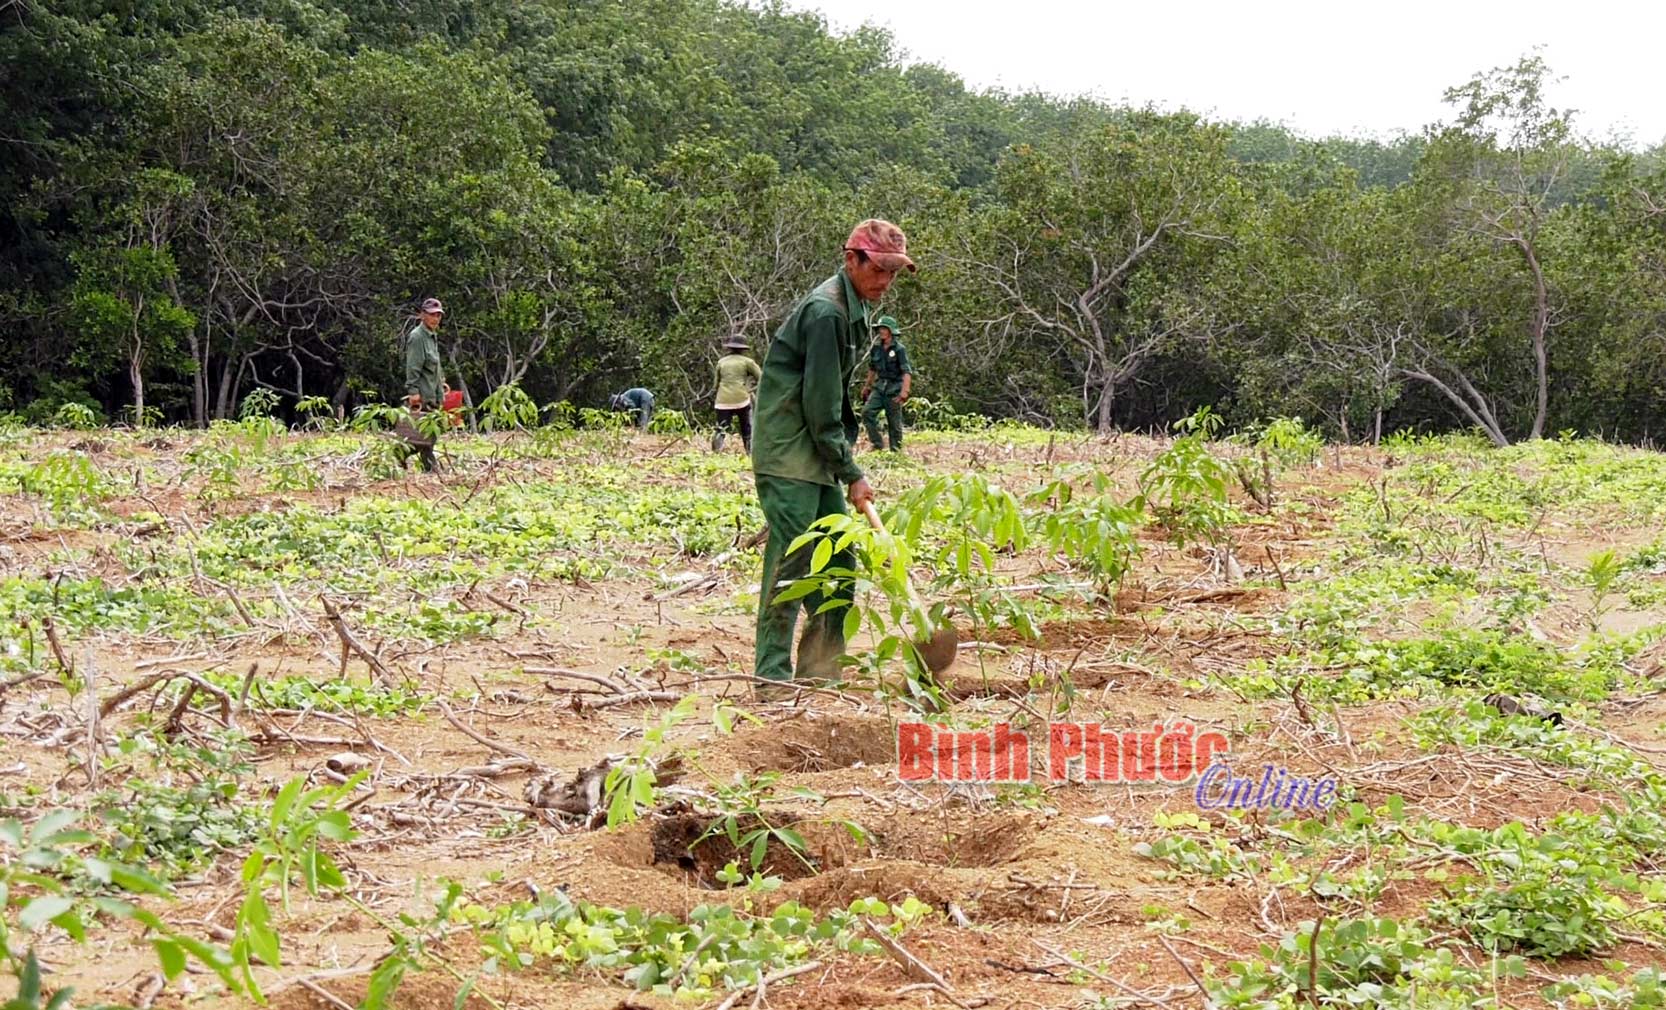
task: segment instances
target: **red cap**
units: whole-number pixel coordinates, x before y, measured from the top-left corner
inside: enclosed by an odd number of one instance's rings
[[[906,237],[900,228],[891,222],[879,219],[868,219],[857,225],[850,235],[845,245],[847,251],[863,251],[883,269],[899,271],[905,268],[911,272],[917,272],[916,264],[906,253]]]

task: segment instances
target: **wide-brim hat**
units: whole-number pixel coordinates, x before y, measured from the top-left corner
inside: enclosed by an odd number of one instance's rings
[[[735,335],[725,339],[722,345],[725,349],[739,349],[743,350],[750,349],[750,342],[743,336]]]

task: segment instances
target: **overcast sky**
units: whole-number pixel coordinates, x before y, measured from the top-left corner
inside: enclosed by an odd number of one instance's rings
[[[1310,136],[1338,133],[1390,136],[1448,117],[1441,93],[1482,70],[1511,63],[1538,45],[1561,82],[1549,95],[1553,105],[1577,109],[1576,126],[1603,140],[1618,132],[1645,146],[1666,139],[1666,109],[1660,56],[1666,6],[1650,2],[1495,0],[1324,2],[1053,0],[989,3],[982,0],[787,0],[791,7],[818,10],[841,31],[869,22],[890,28],[908,61],[939,63],[976,87],[1045,91],[1061,95],[1092,94],[1111,101],[1188,108],[1221,119],[1271,119]]]

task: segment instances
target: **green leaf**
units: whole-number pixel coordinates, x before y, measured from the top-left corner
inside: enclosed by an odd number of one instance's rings
[[[362,1010],[385,1010],[389,999],[402,980],[407,969],[407,962],[402,956],[392,956],[383,961],[372,974],[368,984],[365,998],[361,1006]]]
[[[241,935],[247,942],[252,953],[267,965],[275,968],[280,966],[279,938],[269,925],[269,909],[262,894],[256,889],[248,894],[239,912],[239,923]]]
[[[187,962],[184,950],[177,942],[160,938],[151,940],[158,957],[165,979],[171,982],[185,971]]]
[[[812,529],[797,537],[789,546],[785,554],[790,555],[795,553],[805,545],[822,536],[822,532]]]
[[[811,574],[818,573],[827,566],[833,556],[833,546],[832,541],[824,538],[816,546],[812,556],[809,570]]]
[[[292,807],[305,786],[307,780],[298,777],[290,780],[280,790],[274,802],[270,817],[270,829],[276,835],[285,823]]]
[[[751,866],[754,871],[759,869],[765,857],[770,835],[765,831],[761,829],[756,832],[756,837],[752,844],[749,858]]]
[[[32,931],[64,914],[72,909],[75,903],[72,898],[56,895],[47,895],[34,898],[25,904],[18,916],[18,924],[21,929]]]
[[[822,581],[818,579],[804,579],[795,582],[774,594],[771,601],[772,606],[801,599],[816,591],[822,587]]]
[[[853,640],[859,632],[862,622],[862,613],[859,607],[852,606],[846,612],[843,623],[843,634],[847,642]]]
[[[345,811],[333,810],[327,812],[320,816],[317,822],[317,830],[319,834],[328,839],[339,842],[347,842],[354,836],[349,815]]]

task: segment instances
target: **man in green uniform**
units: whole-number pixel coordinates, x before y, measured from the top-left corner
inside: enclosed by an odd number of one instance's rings
[[[420,468],[432,472],[438,464],[434,452],[435,436],[421,431],[416,421],[425,410],[441,410],[444,393],[448,388],[444,380],[436,334],[445,311],[439,298],[427,298],[422,305],[420,323],[410,331],[406,338],[405,361],[406,403],[411,413],[410,417],[400,419],[396,429],[418,457]]]
[[[900,341],[896,322],[891,316],[882,316],[875,325],[880,338],[870,349],[868,370],[861,395],[865,403],[863,419],[871,444],[877,449],[887,448],[878,428],[878,416],[883,411],[886,416],[890,451],[901,452],[903,426],[902,409],[910,397],[912,372],[907,353]]]
[[[859,223],[845,244],[843,268],[804,297],[777,331],[764,360],[756,401],[753,467],[761,508],[769,525],[757,619],[754,675],[783,684],[795,678],[791,643],[801,607],[810,612],[798,649],[797,674],[805,679],[836,679],[844,645],[842,607],[818,615],[819,594],[777,605],[774,598],[781,589],[808,573],[809,550],[786,557],[787,548],[819,517],[846,512],[840,486],[854,507],[872,500],[872,490],[852,455],[858,428],[849,393],[863,344],[868,340],[871,305],[883,296],[901,269],[915,270],[903,232],[890,222],[872,219]],[[832,558],[833,567],[852,567],[853,559],[846,552]]]

